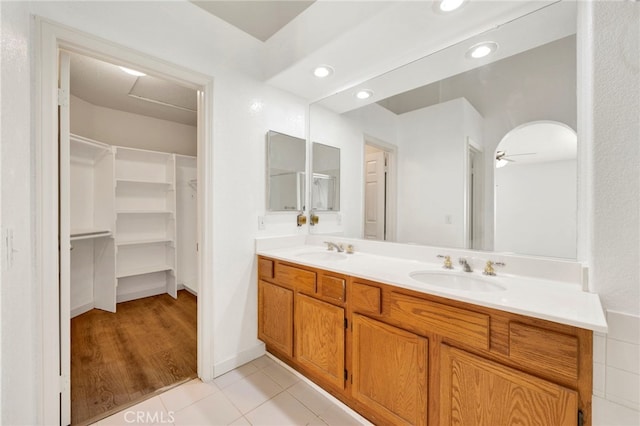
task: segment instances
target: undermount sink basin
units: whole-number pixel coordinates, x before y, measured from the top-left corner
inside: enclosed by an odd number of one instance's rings
[[[409,274],[411,278],[425,284],[446,288],[477,292],[485,292],[504,291],[505,287],[496,283],[492,282],[488,279],[484,279],[476,276],[468,276],[453,272],[417,271]]]
[[[343,253],[327,251],[310,251],[308,252],[303,252],[295,254],[295,257],[299,258],[303,260],[316,261],[336,261],[343,260],[347,259],[347,255]]]

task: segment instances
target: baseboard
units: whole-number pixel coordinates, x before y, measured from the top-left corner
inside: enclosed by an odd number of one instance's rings
[[[77,307],[70,310],[70,317],[73,318],[80,315],[85,313],[95,308],[95,306],[93,302],[92,302]]]
[[[134,300],[147,297],[154,296],[166,293],[166,287],[159,287],[130,293],[122,294],[117,295],[116,302],[120,303]]]
[[[177,285],[177,290],[185,290],[191,294],[197,297],[197,291],[193,290],[193,289],[186,285],[181,283]]]
[[[258,358],[265,354],[265,344],[259,341],[258,344],[251,348],[240,352],[235,356],[219,363],[215,363],[213,367],[213,376],[217,377],[232,370]]]

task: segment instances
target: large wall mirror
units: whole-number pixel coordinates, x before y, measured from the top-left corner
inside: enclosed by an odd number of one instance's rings
[[[348,237],[367,238],[445,247],[503,251],[522,254],[568,258],[576,258],[576,130],[577,113],[576,90],[576,6],[574,2],[541,3],[541,8],[392,71],[314,103],[311,108],[310,133],[312,140],[340,141],[343,174],[342,179],[343,204],[343,234]],[[556,123],[574,135],[572,157],[558,157],[552,160],[545,156],[550,144],[549,133],[530,129],[527,143],[506,142],[505,137],[528,123]],[[523,200],[537,207],[537,213],[522,214]],[[377,168],[377,174],[375,191],[367,188],[368,177]],[[499,158],[510,164],[497,169]],[[563,196],[551,190],[563,185]],[[532,184],[547,179],[545,187]],[[366,198],[376,192],[375,202]],[[513,174],[528,168],[516,178]]]
[[[340,211],[340,149],[332,146],[314,142],[312,145],[312,169],[311,194],[311,208],[317,211]]]
[[[301,211],[305,209],[306,181],[306,140],[273,131],[269,131],[266,136],[267,146],[267,186],[266,190],[267,198],[267,211],[273,212],[288,211]]]

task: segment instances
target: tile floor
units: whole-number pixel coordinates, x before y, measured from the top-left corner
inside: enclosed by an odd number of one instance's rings
[[[267,356],[264,356],[216,378],[212,383],[204,383],[197,379],[188,382],[96,423],[98,426],[119,425],[209,425],[314,426],[335,426],[370,425],[366,420],[357,418],[344,411],[340,406],[324,396],[291,372]]]

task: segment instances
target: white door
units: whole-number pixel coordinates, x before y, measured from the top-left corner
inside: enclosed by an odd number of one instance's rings
[[[385,164],[386,158],[386,153],[382,151],[378,151],[373,153],[367,153],[365,157],[365,198],[364,239],[385,240],[386,204],[386,168]]]
[[[69,425],[71,421],[70,414],[71,410],[70,391],[70,253],[71,249],[70,238],[70,115],[69,108],[70,86],[70,57],[68,53],[60,50],[59,59],[59,88],[58,92],[59,116],[59,239],[59,255],[60,263],[59,267],[60,279],[59,301],[60,329],[60,365],[61,387],[60,401],[61,425]]]

